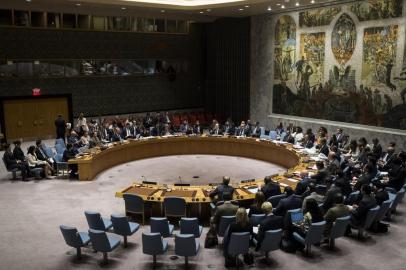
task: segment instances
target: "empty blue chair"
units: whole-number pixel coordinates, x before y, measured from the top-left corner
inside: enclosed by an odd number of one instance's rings
[[[277,132],[275,131],[270,131],[269,134],[269,139],[272,140],[276,140],[277,136]]]
[[[175,217],[186,217],[186,202],[184,198],[178,197],[165,197],[163,203],[165,214],[165,216],[170,217],[168,216]]]
[[[171,225],[167,219],[166,217],[151,217],[150,222],[151,233],[159,233],[163,236],[161,237],[170,237],[172,234],[174,229],[174,225]]]
[[[65,141],[61,138],[57,139],[55,141],[55,147],[57,145],[61,145],[65,147]]]
[[[268,261],[269,256],[269,252],[276,250],[280,249],[280,245],[282,236],[282,229],[277,229],[279,230],[270,230],[265,232],[265,235],[260,247],[259,250],[265,253],[266,260]],[[258,243],[254,238],[254,244],[258,246]]]
[[[108,230],[112,227],[112,222],[109,220],[101,217],[100,213],[96,212],[89,211],[85,211],[85,214],[89,228],[95,230],[107,231]]]
[[[263,214],[254,214],[250,216],[250,222],[252,226],[258,226],[262,221],[265,217],[267,215]]]
[[[66,148],[65,146],[60,144],[56,144],[55,147],[57,154],[59,154],[63,155],[63,154],[66,149]]]
[[[146,205],[142,197],[135,194],[126,193],[122,195],[125,203],[125,206],[126,214],[130,213],[131,214],[137,214],[142,215],[142,223],[144,226],[145,222],[145,215]]]
[[[154,267],[156,264],[156,256],[164,254],[168,249],[168,242],[164,239],[162,237],[159,233],[143,233],[142,236],[143,253],[148,255],[152,255],[153,257],[153,261]]]
[[[180,223],[180,234],[192,234],[197,238],[199,238],[201,236],[203,229],[203,227],[199,225],[198,219],[196,218],[181,218]]]
[[[267,201],[271,203],[274,209],[275,208],[276,208],[279,203],[280,200],[285,198],[286,196],[286,194],[279,194],[281,195],[277,195],[269,197]]]
[[[89,229],[89,234],[92,244],[93,249],[98,252],[102,252],[103,254],[103,263],[108,263],[108,258],[107,253],[112,251],[119,246],[120,242],[120,241],[119,237],[112,235],[108,235],[105,231]]]
[[[87,246],[90,241],[90,238],[87,232],[78,232],[76,228],[64,225],[60,225],[60,229],[67,245],[73,247],[77,249],[77,258],[81,260],[81,247]]]
[[[63,161],[63,154],[57,154],[54,156],[54,160],[56,163],[56,171],[57,175],[59,175],[59,171],[63,170],[62,171],[62,175],[64,175],[65,171],[69,170],[68,169],[68,163]]]
[[[397,206],[400,202],[404,196],[405,194],[405,189],[401,188],[403,189],[399,190],[394,196],[392,193],[389,193],[389,198],[392,199],[392,202],[390,206],[390,212],[392,213],[396,213],[396,210]]]
[[[325,221],[324,221],[316,223],[312,223],[312,224],[307,232],[306,237],[304,238],[299,234],[295,231],[293,234],[294,239],[305,246],[305,251],[307,255],[309,255],[311,251],[311,245],[315,244],[320,243],[323,237],[323,234],[326,223]]]
[[[260,136],[265,136],[265,127],[260,127]]]
[[[287,134],[288,133],[284,132],[280,135],[280,141],[284,141],[284,139]]]
[[[379,211],[380,206],[376,206],[368,211],[365,221],[363,225],[355,226],[353,223],[352,226],[356,229],[358,229],[358,238],[362,238],[366,235],[364,235],[365,231],[366,230],[370,228],[376,216]]]
[[[44,151],[46,155],[50,158],[53,158],[55,154],[54,153],[50,147],[45,147]]]
[[[217,231],[218,236],[223,237],[224,237],[225,233],[227,229],[231,223],[235,222],[235,216],[221,216],[220,219]]]
[[[348,226],[350,222],[351,216],[345,216],[343,217],[337,218],[335,222],[334,223],[329,236],[329,247],[332,249],[334,249],[335,243],[335,239],[339,238],[344,236]]]
[[[139,228],[140,227],[138,223],[130,222],[128,221],[126,216],[118,215],[111,215],[111,221],[113,225],[113,227],[114,233],[120,235],[124,237],[124,247],[127,247],[127,236],[130,236],[134,234]]]
[[[247,254],[249,251],[250,238],[250,234],[247,232],[243,232],[239,233],[233,233],[231,234],[228,246],[227,252],[229,256],[235,257],[236,264],[238,267],[238,256],[241,254]]]
[[[175,235],[175,254],[179,256],[184,256],[185,258],[185,265],[187,268],[188,264],[188,257],[196,256],[197,255],[200,248],[199,240],[195,239],[195,235],[193,234],[177,234],[179,235]]]

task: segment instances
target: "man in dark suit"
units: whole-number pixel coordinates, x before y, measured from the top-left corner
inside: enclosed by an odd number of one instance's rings
[[[337,218],[339,218],[350,215],[350,212],[348,206],[347,206],[342,202],[344,202],[344,198],[342,194],[341,193],[337,193],[334,198],[334,206],[327,211],[324,217],[326,224],[324,234],[325,237],[329,237],[331,232],[331,229],[333,225]]]
[[[210,130],[210,135],[221,135],[223,134],[218,123],[216,123],[213,128],[214,129]]]
[[[271,176],[267,176],[264,178],[264,182],[265,184],[261,189],[265,196],[265,200],[266,200],[273,196],[282,194],[281,193],[281,189],[279,183],[272,180]]]
[[[245,121],[242,121],[240,125],[235,131],[235,135],[238,136],[249,136],[249,130],[246,126]]]
[[[21,141],[17,140],[18,141],[14,141],[14,144],[15,146],[13,150],[13,154],[16,160],[22,161],[26,161],[26,157],[25,157],[24,153],[21,148]]]
[[[305,134],[304,137],[303,141],[302,146],[308,149],[313,148],[314,144],[314,142],[310,136],[309,134]]]
[[[373,156],[374,154],[375,159],[378,160],[382,155],[382,147],[379,142],[378,138],[375,138],[371,141],[373,142],[372,151],[371,149]]]
[[[321,138],[320,140],[320,144],[318,146],[318,153],[325,155],[327,158],[329,154],[329,148],[327,144],[327,140],[325,138]]]
[[[22,177],[22,181],[27,181],[27,177],[29,173],[29,168],[28,164],[24,161],[17,160],[14,156],[13,151],[12,153],[10,144],[6,144],[5,147],[5,152],[3,156],[4,161],[7,169],[8,170],[18,169],[21,173]]]
[[[372,195],[372,190],[370,186],[368,185],[363,185],[361,189],[362,197],[362,198],[358,204],[359,205],[353,205],[353,209],[351,212],[352,217],[351,218],[351,224],[355,226],[360,226],[364,224],[368,211],[373,208],[377,205],[375,199]]]
[[[286,214],[288,210],[290,210],[297,209],[302,207],[302,199],[300,195],[293,194],[293,192],[292,188],[288,186],[285,189],[286,198],[285,198],[281,200],[280,201],[277,206],[273,211],[274,214],[280,216],[284,217]]]
[[[223,177],[223,182],[221,185],[217,186],[215,190],[213,190],[210,194],[210,196],[213,200],[216,196],[217,197],[216,201],[221,201],[232,200],[234,189],[233,187],[229,185],[230,181],[230,177],[226,176]]]
[[[234,127],[232,123],[231,124],[231,120],[227,120],[224,125],[224,134],[227,135],[234,134]]]
[[[358,179],[355,185],[354,186],[354,190],[360,190],[363,185],[369,185],[371,181],[375,176],[373,173],[373,169],[372,164],[369,163],[365,165],[363,169],[363,173]]]
[[[71,159],[75,159],[76,157],[76,152],[72,144],[68,143],[65,150],[63,154],[62,160],[63,162],[67,162]],[[70,174],[70,178],[77,178],[78,166],[77,164],[69,164]]]
[[[382,154],[381,158],[378,162],[378,165],[382,171],[388,171],[396,155],[395,154],[395,149],[396,143],[392,142],[388,145],[386,152]]]
[[[214,215],[211,221],[212,223],[216,225],[216,229],[218,229],[219,221],[220,223],[220,218],[223,216],[234,216],[236,213],[238,209],[238,206],[233,204],[232,204],[230,200],[225,200],[224,203],[217,207]]]
[[[269,202],[264,202],[261,207],[263,213],[267,215],[266,216],[261,222],[258,229],[258,233],[256,237],[257,243],[256,248],[257,252],[260,248],[263,240],[264,240],[265,236],[265,232],[269,230],[273,230],[282,229],[283,223],[283,218],[280,216],[274,215],[272,212],[273,208],[271,203]]]
[[[196,120],[196,122],[193,128],[193,133],[199,135],[201,135],[203,131],[202,126],[201,128],[199,120]]]
[[[405,164],[406,160],[406,153],[402,152],[397,155],[397,156],[392,163],[392,165],[389,171],[388,170],[389,180],[387,186],[395,189],[398,191],[403,187],[405,183],[406,173],[406,168]]]
[[[340,144],[343,142],[344,134],[343,135],[343,130],[342,128],[338,128],[336,134],[335,134],[337,142]]]
[[[330,179],[330,175],[329,171],[325,168],[324,163],[323,161],[317,161],[316,164],[317,169],[317,173],[311,176],[311,179],[317,183],[315,184],[325,184],[326,181]]]
[[[59,114],[57,117],[57,119],[55,121],[56,133],[56,137],[57,139],[62,138],[65,142],[66,128],[66,123],[62,116],[62,115]]]
[[[124,127],[122,133],[123,139],[130,139],[135,137],[134,128],[135,127],[131,126],[129,122],[127,122],[125,128]]]

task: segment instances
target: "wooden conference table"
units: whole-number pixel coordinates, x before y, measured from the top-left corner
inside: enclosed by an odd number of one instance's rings
[[[278,180],[283,188],[287,186],[294,188],[300,179],[298,174],[302,171],[314,171],[314,163],[307,154],[302,153],[291,144],[283,144],[251,138],[197,136],[180,136],[178,137],[158,137],[130,140],[115,144],[104,150],[93,149],[87,154],[80,158],[68,162],[72,164],[78,164],[79,180],[92,180],[100,172],[114,166],[131,161],[154,157],[174,155],[203,154],[237,156],[250,158],[264,161],[279,165],[286,168],[288,172],[273,176],[273,180]],[[168,185],[164,183],[149,184],[140,182],[131,183],[133,184],[115,193],[117,197],[121,197],[125,193],[131,193],[139,195],[147,202],[162,204],[165,197],[175,196],[184,198],[188,204],[208,204],[212,201],[209,196],[210,191],[214,189],[216,185],[202,185],[182,186]],[[263,185],[263,178],[242,181],[237,184],[232,183],[236,190],[233,200],[250,202],[254,199],[256,191]]]

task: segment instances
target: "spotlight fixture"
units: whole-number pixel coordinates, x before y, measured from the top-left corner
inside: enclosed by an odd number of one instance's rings
[[[267,10],[270,11],[273,9],[270,7],[268,7]]]
[[[122,10],[126,10],[128,8],[124,7],[121,7]]]
[[[74,5],[78,6],[81,6],[81,3],[77,3]]]
[[[242,8],[237,9],[240,11],[241,11],[245,10]]]
[[[283,9],[286,7],[283,5],[280,7]]]
[[[297,6],[300,6],[300,3],[298,2],[297,1],[295,5]]]
[[[210,12],[211,12],[211,9],[208,9],[205,11]]]
[[[165,10],[161,10],[161,13],[165,13]]]
[[[245,8],[249,8],[250,6],[249,5],[245,5]]]
[[[311,0],[311,4],[314,4],[315,2],[315,0]]]
[[[201,11],[198,13],[202,14],[205,12]]]

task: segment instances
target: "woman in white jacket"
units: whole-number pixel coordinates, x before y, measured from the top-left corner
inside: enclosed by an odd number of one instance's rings
[[[35,152],[35,146],[31,146],[28,148],[27,161],[28,163],[30,168],[43,168],[45,175],[46,179],[51,179],[50,176],[51,174],[52,176],[53,170],[51,166],[50,166],[48,162],[44,161],[38,160],[36,155]]]

